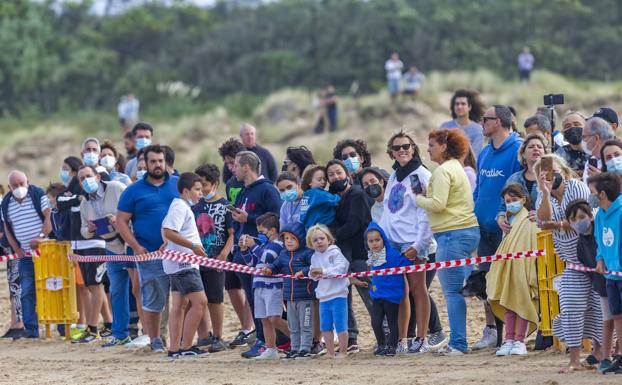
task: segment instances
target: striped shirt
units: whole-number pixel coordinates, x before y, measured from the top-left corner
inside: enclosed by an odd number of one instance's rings
[[[550,197],[552,210],[552,216],[551,220],[560,222],[565,220],[565,210],[569,203],[577,199],[582,199],[587,201],[590,194],[588,186],[579,179],[571,179],[566,181],[566,185],[563,197],[561,203],[553,196]],[[562,229],[553,231],[553,240],[555,249],[561,260],[565,262],[580,263],[577,256],[577,252],[578,234],[573,231],[566,231]],[[542,193],[539,191],[536,206],[539,209],[542,199]]]
[[[32,201],[31,196],[27,195],[20,204],[12,196],[8,208],[8,218],[11,224],[15,238],[25,252],[31,252],[29,243],[38,236],[42,232],[43,222],[39,216]],[[41,198],[41,212],[50,208],[47,196],[43,195]]]

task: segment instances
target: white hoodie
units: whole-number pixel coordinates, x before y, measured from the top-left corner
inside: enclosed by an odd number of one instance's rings
[[[349,263],[340,250],[336,245],[330,245],[323,253],[315,251],[311,258],[310,270],[316,268],[321,268],[323,272],[323,276],[330,276],[347,273],[349,268]],[[316,290],[315,288],[316,297],[322,302],[331,300],[335,298],[346,298],[348,295],[349,278],[323,278],[321,279],[311,278],[319,281]]]

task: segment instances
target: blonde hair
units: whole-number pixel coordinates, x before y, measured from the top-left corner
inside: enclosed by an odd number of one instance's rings
[[[541,170],[541,165],[542,159],[549,158],[553,159],[553,163],[557,164],[561,170],[561,173],[565,180],[573,179],[577,177],[576,173],[568,166],[566,162],[563,158],[556,154],[546,154],[541,157],[534,165],[534,172],[536,176],[536,179],[540,184],[539,177]]]
[[[312,239],[315,233],[317,232],[321,232],[325,234],[328,240],[330,246],[331,245],[335,243],[335,239],[331,232],[327,226],[322,224],[317,224],[313,226],[308,229],[306,237],[306,243],[308,247],[311,247],[312,243]]]

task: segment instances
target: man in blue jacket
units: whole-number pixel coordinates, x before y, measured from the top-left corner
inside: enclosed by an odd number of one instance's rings
[[[508,178],[514,173],[520,170],[521,166],[517,156],[522,140],[518,134],[510,131],[512,122],[512,115],[510,109],[503,105],[495,105],[487,110],[482,119],[484,135],[489,138],[489,144],[484,147],[477,161],[477,184],[473,196],[475,204],[475,213],[479,222],[481,238],[478,249],[478,256],[494,255],[502,239],[502,231],[497,223],[496,217],[499,203],[500,194]],[[497,332],[494,317],[489,307],[485,305],[486,311],[486,326],[481,340],[473,345],[473,350],[496,347],[497,343]],[[478,265],[480,270],[489,271],[490,263]]]

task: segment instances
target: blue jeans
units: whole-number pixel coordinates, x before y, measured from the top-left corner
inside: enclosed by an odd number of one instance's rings
[[[21,300],[23,315],[24,331],[26,335],[33,337],[39,337],[38,323],[38,319],[36,311],[36,292],[34,272],[34,265],[31,257],[20,258],[18,268],[21,281]]]
[[[112,325],[112,336],[118,339],[123,339],[129,336],[130,308],[130,277],[127,268],[135,268],[134,262],[107,262],[107,272],[110,282],[110,294],[113,318]],[[108,251],[106,252],[110,254],[116,254]]]
[[[464,266],[445,269],[441,269],[437,271],[438,275],[446,301],[449,321],[451,331],[450,336],[449,347],[466,353],[468,346],[466,324],[466,303],[464,298],[459,292],[464,285],[464,282],[471,270],[469,266]],[[436,240],[438,244],[436,255],[436,261],[439,262],[470,257],[471,253],[476,249],[480,238],[479,227],[442,232],[434,234]]]

